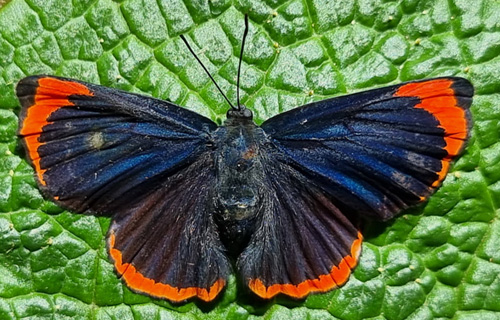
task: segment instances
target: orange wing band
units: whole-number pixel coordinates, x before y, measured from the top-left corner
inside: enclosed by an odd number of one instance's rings
[[[38,140],[43,131],[43,127],[51,123],[48,119],[52,113],[62,107],[72,106],[75,104],[68,100],[70,95],[93,95],[93,93],[83,84],[46,77],[38,79],[38,86],[34,95],[34,104],[28,107],[19,133],[24,136],[25,141],[29,156],[35,168],[39,181],[42,185],[46,185],[43,175],[46,170],[41,168],[40,163],[40,158],[38,149],[43,143]]]
[[[121,275],[128,287],[134,290],[148,294],[154,297],[163,298],[176,302],[182,301],[195,296],[207,302],[216,298],[225,285],[225,280],[219,278],[208,290],[205,288],[194,287],[178,288],[155,281],[144,276],[130,263],[124,263],[122,257],[122,253],[114,247],[115,243],[115,235],[111,233],[109,240],[109,248],[110,255],[114,261],[114,265],[118,273]]]
[[[438,172],[438,179],[431,185],[436,188],[444,179],[448,171],[450,163],[453,157],[459,154],[464,145],[468,135],[468,120],[465,110],[459,106],[455,92],[451,86],[454,82],[448,79],[437,79],[428,81],[411,83],[401,86],[394,95],[400,97],[418,97],[422,101],[414,107],[424,109],[433,115],[440,123],[439,127],[445,131],[444,139],[446,144],[445,149],[449,155],[441,161],[442,165],[442,169]]]
[[[260,279],[254,279],[250,280],[248,286],[254,293],[263,298],[267,299],[271,298],[280,293],[282,293],[295,298],[301,298],[313,292],[323,292],[328,291],[345,283],[348,279],[351,273],[351,270],[357,265],[359,256],[361,251],[361,246],[363,238],[361,233],[358,231],[358,237],[351,246],[351,253],[343,258],[338,265],[333,266],[329,274],[321,275],[316,279],[308,279],[296,285],[292,284],[274,284],[270,286],[266,286]]]

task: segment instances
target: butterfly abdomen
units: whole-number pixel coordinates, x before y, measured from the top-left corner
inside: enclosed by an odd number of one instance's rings
[[[254,232],[256,223],[264,196],[263,192],[265,188],[263,147],[266,139],[263,131],[249,119],[244,121],[226,122],[226,126],[222,127],[217,131],[219,144],[216,153],[216,192],[214,204],[215,219],[218,225],[222,240],[230,254],[238,255]]]

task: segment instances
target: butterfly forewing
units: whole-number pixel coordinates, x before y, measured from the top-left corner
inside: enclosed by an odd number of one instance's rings
[[[409,206],[425,200],[443,180],[448,170],[449,162],[463,149],[471,127],[469,108],[472,100],[473,88],[467,80],[460,78],[438,78],[431,80],[412,82],[317,102],[276,116],[263,123],[262,127],[271,137],[286,161],[329,194],[349,208],[355,209],[358,213],[388,219]]]
[[[23,107],[20,116],[20,134],[35,168],[40,186],[45,193],[66,207],[76,211],[90,210],[94,212],[109,213],[109,206],[117,206],[131,198],[122,196],[139,188],[146,189],[151,184],[189,164],[207,150],[207,131],[217,127],[213,122],[197,114],[165,102],[103,87],[55,77],[36,76],[23,79],[16,89]]]

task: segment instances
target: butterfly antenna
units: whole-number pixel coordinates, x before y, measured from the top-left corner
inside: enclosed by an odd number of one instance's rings
[[[196,54],[189,44],[186,39],[183,35],[180,35],[180,37],[184,42],[191,53],[196,59],[204,70],[211,80],[215,85],[219,91],[231,107],[232,109],[237,110],[240,108],[236,109],[234,106],[227,97],[217,83],[208,70],[201,61]]]
[[[248,32],[249,28],[248,19],[248,14],[245,14],[245,20],[244,18],[245,23],[245,27],[243,36],[241,49],[240,53],[238,69],[237,76],[237,102],[238,110],[242,109],[241,108],[240,101],[240,78],[241,70],[242,60],[244,49],[245,42]]]

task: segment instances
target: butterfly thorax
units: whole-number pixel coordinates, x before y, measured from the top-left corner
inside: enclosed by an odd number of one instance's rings
[[[249,241],[249,236],[253,233],[255,224],[261,204],[264,177],[263,156],[263,149],[267,140],[265,133],[261,128],[255,125],[249,112],[241,111],[233,111],[233,115],[229,115],[224,125],[217,130],[219,144],[216,149],[216,172],[215,219],[218,224],[221,237],[229,252],[236,254]]]

